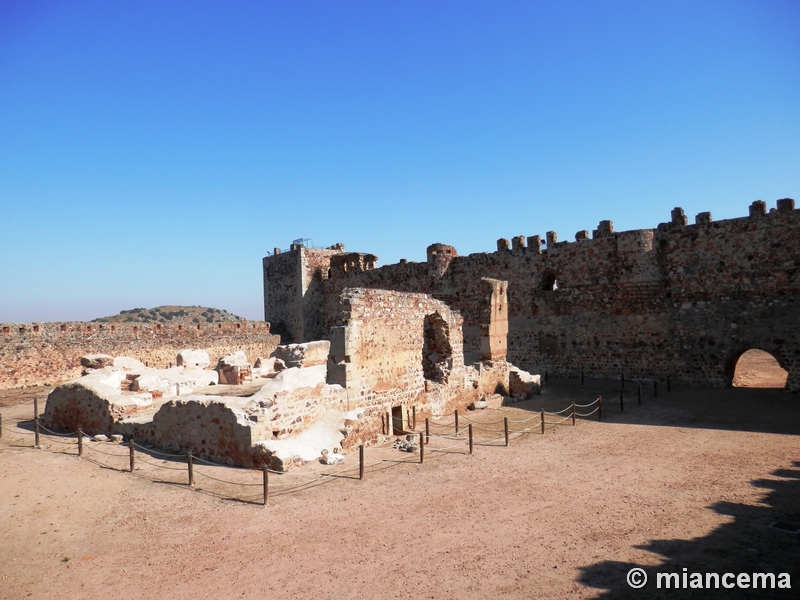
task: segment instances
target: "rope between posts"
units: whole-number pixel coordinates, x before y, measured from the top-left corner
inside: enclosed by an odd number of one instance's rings
[[[173,458],[184,458],[187,456],[184,454],[174,454],[161,452],[150,449],[140,445],[134,441],[134,446],[141,451],[147,453],[157,454],[163,456]]]
[[[85,446],[84,444],[84,449],[91,449],[92,451],[99,452],[99,453],[111,456],[123,458],[124,457],[128,458],[126,457],[130,456],[126,453],[127,454],[121,454],[109,453],[92,446],[93,445],[87,444]]]
[[[223,483],[248,487],[262,486],[262,483],[254,483],[256,484],[249,483],[245,483],[235,482],[227,480],[217,478],[206,474],[198,470],[194,470],[194,474],[198,474],[204,477]]]
[[[460,443],[450,446],[443,448],[437,448],[427,447],[426,445],[426,450],[428,450],[432,452],[439,452],[446,451],[459,446],[465,442],[467,440],[462,440]]]
[[[583,405],[575,404],[575,408],[587,408],[599,402],[599,398],[590,403]]]
[[[137,462],[141,461],[146,464],[159,468],[171,470],[186,471],[186,469],[181,467],[171,467],[154,463],[141,458],[142,457],[137,457]]]
[[[540,415],[538,413],[528,418],[520,420],[515,420],[509,419],[508,423],[524,423],[535,419],[539,419]]]
[[[463,420],[471,423],[478,424],[486,425],[501,424],[505,421],[502,420],[498,421],[490,421],[492,422],[485,423],[478,421],[473,420],[466,417],[460,417],[460,420]]]
[[[558,415],[567,411],[571,410],[572,406],[569,406],[564,409],[559,411],[553,412],[545,411],[541,411],[546,415],[553,416]]]
[[[576,417],[587,417],[592,415],[598,411],[600,407],[597,407],[592,411],[588,413],[580,413],[576,412]]]
[[[73,441],[63,440],[60,439],[47,437],[46,441],[53,443],[57,443],[65,445],[71,445],[76,444],[77,440]],[[43,434],[46,435],[48,434]]]
[[[72,432],[68,433],[59,433],[52,430],[48,428],[41,424],[41,421],[39,424],[40,429],[41,429],[53,435],[64,437],[67,437],[72,436],[77,434],[77,431]]]
[[[463,436],[466,430],[456,433],[448,434],[443,434],[429,433],[429,437],[433,438],[448,439],[459,439],[463,440]]]
[[[545,420],[545,425],[556,425],[562,423],[566,421],[571,420],[571,415],[569,416],[557,421],[549,421]]]
[[[8,432],[12,434],[20,434],[35,435],[35,433],[31,431],[19,430],[15,430],[4,427],[3,426],[3,430]]]

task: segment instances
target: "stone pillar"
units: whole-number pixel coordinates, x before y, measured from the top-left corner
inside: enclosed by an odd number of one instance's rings
[[[506,360],[507,348],[508,325],[507,282],[489,278],[481,278],[483,295],[480,319],[481,342],[480,355],[481,360],[489,360],[502,361]]]

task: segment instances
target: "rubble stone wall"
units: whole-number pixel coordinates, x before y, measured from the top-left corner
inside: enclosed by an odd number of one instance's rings
[[[178,352],[186,348],[205,349],[214,361],[237,350],[243,350],[252,362],[258,357],[268,357],[279,344],[279,336],[270,333],[270,324],[262,321],[205,323],[188,326],[165,324],[106,324],[83,322],[58,322],[23,324],[0,323],[0,389],[60,382],[78,378],[81,373],[80,358],[88,354],[102,354],[131,356],[152,366],[165,367],[170,363],[175,363]]]
[[[391,407],[419,405],[421,410],[440,414],[452,403],[472,401],[477,393],[466,377],[463,360],[462,319],[459,313],[450,309],[447,305],[425,295],[375,289],[346,289],[341,296],[341,307],[331,334],[331,346],[328,367],[328,383],[346,387],[351,408]],[[425,360],[430,362],[430,370],[426,375]]]
[[[671,375],[674,381],[729,386],[737,358],[750,347],[769,351],[789,373],[786,388],[800,392],[800,213],[789,198],[767,212],[764,202],[754,202],[747,217],[714,222],[709,213],[700,213],[691,226],[680,207],[672,211],[671,220],[653,229],[614,232],[611,221],[602,221],[590,236],[588,231],[578,231],[573,242],[558,242],[556,232],[548,232],[544,243],[539,235],[498,240],[497,251],[457,256],[455,251],[430,253],[427,263],[403,262],[372,269],[331,269],[330,276],[322,280],[325,324],[334,325],[339,295],[347,288],[371,288],[431,295],[462,315],[464,350],[468,355],[480,355],[482,308],[486,302],[481,279],[487,277],[508,282],[508,360],[526,371],[578,376],[581,372],[597,377],[661,378]],[[451,248],[437,243],[433,248]]]

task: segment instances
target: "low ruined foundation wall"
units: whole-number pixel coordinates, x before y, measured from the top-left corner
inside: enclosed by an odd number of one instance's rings
[[[186,348],[207,350],[214,364],[222,356],[242,349],[252,362],[259,357],[268,357],[279,344],[279,336],[270,334],[270,324],[264,321],[212,323],[184,326],[165,324],[160,325],[128,324],[104,324],[81,322],[60,322],[21,324],[0,324],[0,389],[57,383],[77,378],[81,375],[80,357],[90,354],[108,354],[114,356],[129,356],[155,367],[165,367],[170,363],[175,363],[177,353]]]

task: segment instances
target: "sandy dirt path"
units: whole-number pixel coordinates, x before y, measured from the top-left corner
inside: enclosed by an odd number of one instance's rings
[[[225,486],[198,480],[199,492],[186,487],[184,471],[168,471],[145,464],[134,475],[123,472],[127,461],[124,447],[105,445],[122,458],[103,457],[119,471],[56,450],[74,453],[76,447],[44,440],[42,450],[13,446],[32,441],[14,421],[30,418],[32,392],[21,399],[6,399],[2,414],[10,430],[0,447],[0,599],[104,597],[175,598],[527,598],[659,597],[654,585],[631,591],[624,578],[631,566],[680,572],[682,566],[694,570],[791,572],[793,587],[800,586],[798,537],[769,527],[774,521],[800,522],[800,397],[777,390],[706,390],[679,388],[655,398],[647,387],[641,408],[630,391],[623,414],[610,399],[620,387],[613,383],[552,381],[541,398],[509,408],[467,413],[476,426],[493,428],[504,415],[521,421],[541,407],[554,408],[604,394],[606,418],[550,427],[545,435],[530,433],[513,440],[509,448],[482,445],[480,436],[473,455],[466,454],[466,443],[453,454],[426,454],[426,464],[386,462],[415,457],[388,449],[367,451],[368,472],[364,481],[336,477],[298,493],[272,496],[269,508],[225,499]],[[235,473],[226,476],[258,484],[258,473]],[[181,465],[143,454],[153,464]],[[161,470],[173,484],[154,481]],[[260,489],[251,486],[244,495],[257,496]],[[773,597],[792,597],[777,589]]]

